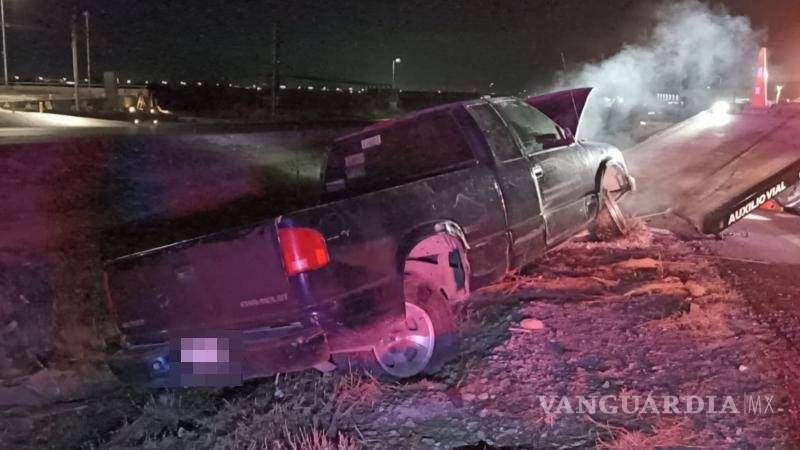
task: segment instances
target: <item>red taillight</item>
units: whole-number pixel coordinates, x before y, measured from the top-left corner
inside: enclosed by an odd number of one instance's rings
[[[282,251],[285,269],[288,275],[294,275],[321,267],[325,265],[329,262],[329,256],[325,244],[324,238],[318,231],[308,228],[281,228],[279,231],[279,238]]]

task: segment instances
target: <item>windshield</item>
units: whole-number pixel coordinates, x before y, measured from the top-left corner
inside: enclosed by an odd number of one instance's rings
[[[544,141],[555,140],[561,138],[561,133],[557,124],[537,109],[523,102],[516,100],[510,100],[494,103],[500,114],[516,133],[524,145],[526,149],[542,149]]]

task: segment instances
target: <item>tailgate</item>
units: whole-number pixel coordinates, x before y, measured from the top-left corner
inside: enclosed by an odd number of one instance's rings
[[[172,334],[187,330],[207,329],[214,330],[245,330],[249,328],[283,324],[296,320],[299,314],[297,303],[290,298],[287,277],[284,271],[275,226],[270,222],[255,227],[219,233],[124,257],[108,262],[105,267],[110,300],[117,315],[122,331],[135,343],[165,339],[167,330]]]

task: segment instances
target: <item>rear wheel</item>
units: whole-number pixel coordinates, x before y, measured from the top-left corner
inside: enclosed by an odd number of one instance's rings
[[[376,361],[384,373],[393,378],[406,378],[425,373],[434,373],[440,369],[449,358],[454,355],[457,344],[457,328],[450,306],[442,293],[424,280],[412,275],[405,279],[406,319],[404,323],[389,333],[375,345],[373,352]]]
[[[433,355],[434,349],[436,343],[434,327],[429,314],[422,308],[412,303],[405,303],[406,319],[405,328],[377,344],[373,350],[376,360],[383,370],[392,376],[402,378],[413,376],[422,372],[428,365]]]
[[[367,351],[346,352],[334,355],[334,361],[340,368],[351,369],[355,366],[367,370],[377,377],[392,380],[412,377],[417,375],[435,373],[452,357],[457,356],[458,334],[456,322],[452,309],[452,304],[467,297],[469,293],[469,266],[464,248],[456,237],[440,233],[424,238],[413,247],[406,256],[404,267],[403,289],[405,313],[405,319],[384,331],[382,337]]]

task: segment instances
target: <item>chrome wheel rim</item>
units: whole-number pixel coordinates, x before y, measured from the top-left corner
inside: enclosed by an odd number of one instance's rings
[[[382,340],[374,348],[374,354],[379,364],[386,372],[395,377],[404,378],[416,375],[423,371],[432,358],[435,342],[435,331],[430,317],[424,309],[412,303],[405,302],[406,318],[404,326]]]
[[[608,210],[613,222],[617,229],[620,234],[625,235],[627,231],[627,224],[624,215],[615,199],[614,200],[608,191],[604,191],[603,197],[605,205]]]

